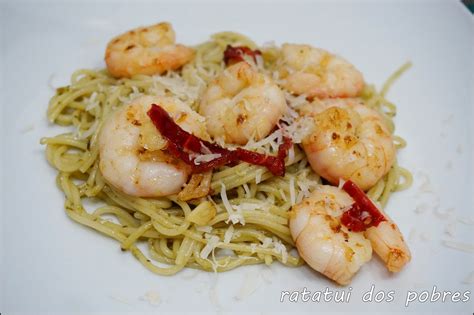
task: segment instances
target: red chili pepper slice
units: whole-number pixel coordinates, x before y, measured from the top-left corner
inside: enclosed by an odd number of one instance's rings
[[[224,52],[224,61],[226,65],[231,65],[238,62],[243,61],[244,61],[244,56],[246,55],[252,58],[256,64],[257,60],[257,55],[261,55],[262,54],[260,50],[251,50],[249,47],[245,46],[240,46],[232,47],[231,45],[227,45],[226,49]]]
[[[150,109],[147,113],[157,129],[168,142],[168,151],[174,156],[180,159],[191,166],[194,173],[201,173],[225,165],[241,161],[256,165],[264,166],[273,174],[277,176],[284,176],[285,172],[285,165],[284,160],[286,157],[289,149],[292,145],[291,139],[287,137],[283,138],[283,142],[280,146],[277,156],[270,156],[240,148],[233,150],[226,149],[214,143],[203,140],[184,130],[178,125],[173,120],[165,110],[160,105],[152,104]],[[203,150],[204,147],[213,153],[220,154],[221,156],[210,161],[196,164],[193,157],[191,157],[190,153],[206,154]]]
[[[353,231],[358,232],[364,231],[371,226],[378,226],[382,221],[386,221],[385,216],[381,213],[377,207],[357,185],[349,180],[344,183],[342,189],[345,191],[353,198],[355,202],[349,210],[345,211],[341,218],[341,223]],[[364,219],[364,212],[368,215]]]

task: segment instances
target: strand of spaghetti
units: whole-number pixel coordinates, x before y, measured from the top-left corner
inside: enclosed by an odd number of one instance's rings
[[[106,184],[98,169],[99,167],[99,163],[95,162],[94,167],[90,170],[88,179],[87,180],[86,185],[87,189],[86,194],[88,197],[93,197],[98,195],[102,190]]]
[[[412,64],[411,62],[406,62],[388,78],[382,87],[380,94],[383,98],[385,97],[388,91],[395,81],[405,72],[409,69],[411,68]]]
[[[382,194],[379,199],[379,203],[381,204],[382,208],[386,206],[389,197],[396,187],[398,179],[398,166],[396,160],[394,164],[386,176],[387,177],[383,193]]]
[[[121,247],[122,249],[126,250],[130,248],[144,233],[152,227],[152,226],[151,222],[148,222],[142,225],[132,233],[122,242]]]
[[[69,217],[75,221],[85,226],[87,226],[108,236],[115,239],[120,242],[122,242],[125,240],[125,236],[122,234],[94,220],[89,218],[88,215],[80,214],[74,211],[68,210],[66,208],[66,212]]]
[[[136,219],[135,219],[126,211],[118,207],[112,206],[107,205],[96,209],[91,215],[98,216],[98,217],[105,214],[111,214],[115,215],[118,219],[122,226],[124,225],[132,227],[137,227],[140,225],[139,224]]]
[[[70,175],[71,174],[62,172],[58,174],[59,181],[62,189],[65,193],[67,198],[65,202],[69,202],[74,206],[72,207],[80,212],[83,212],[84,210],[82,205],[81,198],[79,191],[77,187],[70,179]]]
[[[170,228],[167,227],[162,224],[163,220],[158,220],[152,219],[152,223],[154,228],[161,234],[168,236],[176,236],[181,234],[189,228],[190,224],[190,223],[185,221],[182,225],[178,226],[174,226]]]
[[[79,140],[73,137],[73,135],[69,133],[64,134],[60,135],[50,138],[42,138],[40,141],[41,144],[59,144],[77,148],[83,150],[87,150],[87,142],[83,140]]]
[[[379,200],[383,192],[386,185],[386,181],[385,176],[384,178],[380,180],[367,192],[367,196],[373,200]]]
[[[213,179],[211,182],[211,188],[214,194],[217,194],[222,182],[226,187],[228,191],[239,186],[243,185],[244,183],[255,182],[257,181],[257,176],[259,176],[261,182],[262,182],[272,177],[272,174],[262,168],[254,169],[249,172],[242,175],[237,173],[232,176],[226,177],[228,178],[223,178],[221,182]]]
[[[268,231],[274,234],[278,235],[278,237],[282,239],[289,244],[294,244],[290,234],[288,227],[280,224],[269,219],[260,213],[258,214],[251,214],[250,211],[243,211],[242,214],[245,222],[251,224],[255,224]],[[229,213],[221,213],[214,218],[209,224],[213,225],[218,223],[228,221],[229,217]]]
[[[398,136],[394,135],[396,136],[393,136],[393,140],[395,145],[397,149],[401,149],[406,147],[406,141],[402,138]]]
[[[151,263],[151,262],[142,252],[139,248],[134,245],[130,246],[130,250],[134,257],[145,267],[149,270],[156,274],[161,275],[167,275],[167,276],[176,274],[178,272],[185,267],[182,265],[176,265],[166,268],[162,268],[155,265]]]
[[[282,254],[275,251],[275,249],[271,248],[267,248],[257,247],[253,248],[249,245],[235,244],[230,243],[226,244],[224,243],[220,243],[216,246],[219,248],[230,249],[237,252],[261,253],[264,254],[271,255],[280,259],[282,258]],[[287,260],[290,264],[294,264],[294,265],[298,264],[299,260],[299,258],[297,258],[289,254]]]
[[[57,146],[51,145],[47,151],[47,159],[50,164],[54,165],[59,171],[64,172],[70,173],[74,172],[78,169],[80,162],[80,156],[76,155],[68,155],[64,154],[70,149],[66,146],[62,146],[58,145]]]
[[[413,181],[413,177],[411,173],[411,172],[406,169],[399,166],[398,165],[399,173],[399,177],[395,188],[394,191],[401,191],[406,189],[412,186]],[[403,179],[402,183],[400,183],[400,178],[404,178]]]
[[[172,265],[176,264],[175,263],[175,259],[174,258],[172,259],[165,256],[163,254],[160,250],[160,249],[150,244],[149,240],[148,244],[150,256],[152,259],[163,264]],[[200,265],[196,263],[194,258],[195,257],[191,256],[186,265],[186,267],[191,268],[199,269],[203,269]]]
[[[82,172],[86,172],[95,162],[98,158],[99,156],[98,137],[101,126],[101,124],[99,124],[98,131],[92,135],[91,140],[90,138],[89,144],[90,150],[86,151],[82,157],[83,161],[83,162],[79,169]]]
[[[180,248],[176,257],[175,263],[178,265],[186,265],[191,256],[193,252],[193,249],[196,243],[195,241],[187,237],[185,237],[181,243],[181,244]]]
[[[169,249],[167,240],[164,238],[163,238],[159,240],[159,247],[162,253],[167,257],[171,259],[175,259],[176,257],[173,251]]]
[[[250,257],[246,258],[238,257],[237,258],[227,257],[216,259],[214,263],[209,260],[200,258],[200,253],[199,249],[195,249],[193,256],[198,264],[200,265],[203,270],[210,271],[222,272],[230,270],[243,265],[248,265],[261,263],[261,260],[255,257]]]
[[[82,88],[69,94],[63,94],[66,95],[63,99],[59,99],[54,103],[52,104],[55,106],[49,107],[48,114],[48,119],[52,122],[54,122],[57,116],[66,108],[68,103],[78,98],[84,97],[85,95],[89,95],[93,93],[95,91],[96,87],[92,84],[90,84],[92,85],[86,88]]]

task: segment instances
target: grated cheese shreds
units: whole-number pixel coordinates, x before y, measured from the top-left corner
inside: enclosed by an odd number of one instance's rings
[[[280,240],[276,239],[274,239],[273,242],[274,246],[274,250],[277,254],[281,254],[283,263],[286,263],[288,258],[288,253],[286,247],[282,244]]]
[[[303,199],[309,197],[312,191],[319,185],[317,181],[316,180],[312,180],[308,177],[308,173],[307,171],[303,171],[298,175],[295,181],[296,186],[298,187],[299,191],[296,197],[296,203],[300,203]]]
[[[342,190],[343,187],[345,183],[345,180],[341,178],[339,180],[338,189],[341,190]]]
[[[197,165],[199,165],[203,162],[209,162],[217,158],[220,158],[221,156],[222,155],[218,153],[214,154],[210,153],[212,154],[205,154],[197,155],[194,160],[194,164]]]
[[[145,94],[139,91],[139,90],[136,86],[132,86],[132,93],[131,93],[127,96],[119,96],[119,100],[123,103],[128,103],[133,100],[141,96],[145,95]]]
[[[97,99],[97,92],[93,92],[89,98],[84,101],[86,105],[86,106],[85,110],[89,112],[95,108],[99,107],[99,102]]]
[[[221,182],[221,193],[220,191],[221,198],[223,202],[223,204],[226,210],[229,214],[229,215],[233,213],[233,209],[228,199],[226,192],[226,188],[225,184]]]
[[[289,182],[289,183],[290,201],[292,206],[296,204],[296,198],[295,185],[295,181],[293,176],[291,176]]]
[[[258,169],[256,172],[256,176],[255,180],[256,184],[259,184],[261,181],[261,179],[263,171],[262,169]]]
[[[252,137],[244,147],[245,149],[266,154],[274,154],[278,151],[279,147],[283,142],[283,137],[286,136],[292,139],[292,143],[301,143],[302,139],[312,132],[314,124],[312,118],[299,118],[299,114],[290,107],[288,111],[282,119],[287,125],[283,125],[279,128],[262,139],[255,141]],[[289,149],[288,158],[291,162],[295,157],[294,147]],[[224,143],[220,143],[221,139],[215,139],[216,142],[227,148],[232,148],[231,145]],[[237,95],[233,100],[233,102],[238,102],[243,96]],[[240,100],[244,101],[245,99]]]
[[[276,204],[275,203],[275,195],[272,194],[268,196],[266,201],[262,204],[262,210],[269,212],[271,209],[272,205]]]
[[[301,117],[299,113],[295,110],[293,108],[289,107],[287,111],[284,115],[281,120],[285,122],[289,125],[294,122],[299,118]]]
[[[311,134],[314,128],[314,123],[312,118],[308,117],[302,117],[297,120],[284,128],[285,132],[286,135],[291,138],[293,143],[298,144],[302,142],[304,138],[305,138],[310,134]]]
[[[153,76],[153,86],[152,90],[155,94],[162,95],[166,95],[166,90],[171,91],[174,95],[178,96],[181,100],[193,102],[195,100],[199,97],[200,88],[199,83],[196,87],[189,84],[181,77],[177,74],[173,72],[169,72],[164,76]]]
[[[287,102],[292,109],[296,109],[300,107],[309,103],[307,99],[307,95],[305,94],[303,94],[296,96],[288,92],[285,92],[285,97],[287,101]]]
[[[238,212],[243,211],[253,211],[259,209],[263,210],[269,207],[268,203],[265,201],[260,201],[258,202],[243,202],[239,205],[233,205],[233,208],[237,210]]]
[[[474,253],[474,246],[473,244],[458,242],[457,241],[443,240],[442,242],[444,246],[461,251],[470,253]]]
[[[99,121],[98,119],[94,121],[94,122],[89,129],[83,132],[78,132],[78,134],[76,136],[77,138],[82,140],[87,138],[93,134],[95,133],[99,126]]]
[[[209,255],[213,250],[215,248],[216,248],[220,240],[218,236],[217,236],[214,235],[209,238],[207,243],[201,251],[200,253],[200,257],[203,259],[207,259]]]
[[[262,242],[262,243],[261,247],[264,248],[268,248],[273,244],[273,240],[271,238],[267,237],[265,237]]]
[[[236,253],[232,250],[227,248],[219,248],[216,252],[215,256],[220,258],[221,257],[237,257]]]
[[[288,151],[288,163],[289,165],[293,164],[293,163],[295,159],[295,155],[294,146],[291,146],[289,150]]]
[[[304,198],[304,194],[301,190],[300,193],[299,191],[296,198],[296,202],[297,204],[301,202]]]
[[[212,152],[206,145],[201,142],[200,144],[201,146],[201,152],[205,154],[212,154]]]
[[[232,213],[231,215],[230,213],[228,220],[226,220],[226,224],[227,223],[230,221],[234,224],[241,223],[239,224],[245,225],[245,220],[242,214],[238,213]]]
[[[229,215],[228,220],[225,222],[227,223],[230,221],[234,224],[240,223],[245,226],[245,221],[243,215],[242,215],[240,207],[235,206],[233,207],[230,203],[227,196],[225,184],[221,182],[221,191],[220,193],[221,197],[224,207],[228,213]],[[235,208],[238,211],[234,211]]]
[[[251,198],[251,193],[249,187],[247,183],[245,183],[242,185],[245,192],[246,198]]]
[[[300,173],[297,178],[296,184],[298,187],[300,191],[298,194],[297,199],[297,203],[301,202],[302,199],[310,196],[311,192],[316,188],[319,186],[318,182],[307,177],[309,172],[305,171]]]
[[[224,235],[224,243],[226,244],[230,243],[230,242],[232,239],[234,232],[234,227],[231,225],[226,231]]]
[[[255,253],[257,248],[257,244],[253,243],[251,244],[250,245],[252,254],[253,253]]]

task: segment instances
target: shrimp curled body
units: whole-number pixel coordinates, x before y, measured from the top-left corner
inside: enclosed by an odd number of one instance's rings
[[[124,77],[130,77],[137,74],[152,75],[157,74],[161,74],[166,71],[178,69],[192,59],[194,55],[193,49],[180,44],[175,44],[175,33],[170,23],[163,22],[152,26],[137,28],[120,35],[111,40],[107,46],[106,50],[105,59],[108,71],[115,77],[119,78]]]
[[[214,82],[210,83],[201,100],[199,113],[207,118],[208,133],[214,138],[222,138],[225,142],[239,144],[246,144],[250,139],[259,140],[267,136],[287,110],[284,94],[274,82],[267,76],[258,72],[255,67],[246,62],[239,62],[229,67],[214,80]]]
[[[354,66],[344,59],[321,49],[307,45],[285,44],[282,47],[283,62],[280,68],[280,76],[283,80],[283,85],[286,89],[295,94],[304,94],[311,98],[315,97],[320,98],[349,97],[353,97],[357,96],[361,93],[364,86],[364,80],[362,75]]]
[[[370,243],[364,236],[362,232],[351,232],[345,226],[341,225],[340,218],[344,209],[350,206],[353,202],[352,198],[343,191],[333,186],[321,185],[308,197],[292,208],[289,223],[290,231],[300,255],[312,268],[340,284],[348,284],[350,280],[363,264],[372,258],[372,248]]]
[[[289,228],[300,255],[312,268],[340,284],[347,284],[364,263],[370,260],[372,255],[372,250],[378,255],[385,264],[388,270],[392,272],[399,272],[411,259],[411,254],[396,224],[384,213],[379,209],[384,216],[385,220],[363,232],[353,232],[341,224],[341,216],[354,202],[350,195],[335,186],[321,185],[309,196],[293,207],[290,214]]]
[[[152,104],[160,104],[182,128],[202,138],[208,137],[205,128],[204,119],[189,108],[189,106],[177,100],[165,97],[143,96],[133,100],[130,104],[119,109],[108,117],[104,123],[99,136],[100,158],[100,170],[107,182],[126,194],[134,196],[147,197],[156,197],[165,196],[179,192],[182,187],[186,182],[191,171],[187,165],[180,160],[176,159],[166,152],[166,140],[162,138],[159,132],[146,114]]]
[[[392,136],[382,117],[378,112],[363,105],[362,101],[357,99],[328,99],[324,100],[316,100],[301,110],[302,114],[314,118],[314,131],[303,140],[303,147],[313,170],[336,186],[340,179],[351,180],[364,190],[368,190],[389,171],[394,162],[396,153]]]

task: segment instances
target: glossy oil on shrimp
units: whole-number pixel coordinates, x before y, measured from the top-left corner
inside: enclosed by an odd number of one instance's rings
[[[283,92],[267,75],[259,72],[257,68],[249,63],[243,61],[232,65],[226,69],[212,82],[208,86],[201,99],[199,110],[200,114],[206,117],[209,134],[214,138],[220,138],[229,143],[246,144],[250,139],[259,140],[267,136],[287,110],[287,106]]]
[[[341,224],[340,217],[345,209],[349,207],[353,202],[350,196],[336,187],[325,185],[321,185],[309,196],[293,207],[291,211],[289,225],[292,237],[295,241],[298,252],[302,257],[313,269],[340,284],[348,284],[363,264],[370,260],[372,256],[372,248],[370,243],[361,232],[352,232]]]
[[[371,259],[372,249],[385,264],[388,270],[392,272],[399,272],[411,259],[411,254],[398,227],[383,211],[379,210],[384,215],[384,220],[360,232],[353,231],[341,223],[341,216],[355,203],[350,195],[337,187],[326,185],[320,185],[306,198],[291,208],[289,227],[299,253],[302,257],[313,269],[340,284],[348,284],[352,278],[363,265]]]
[[[175,44],[175,33],[170,23],[163,22],[158,24],[147,27],[143,27],[132,30],[118,36],[111,40],[107,47],[105,55],[105,61],[109,72],[115,77],[129,77],[139,74],[151,75],[164,73],[165,71],[178,69],[192,59],[194,54],[193,49],[180,44]]]
[[[300,113],[304,116],[312,117],[314,122],[314,131],[303,140],[303,147],[313,170],[331,183],[337,185],[340,179],[351,180],[364,190],[368,190],[389,171],[394,162],[396,153],[393,138],[381,115],[377,112],[365,106],[361,99],[326,99],[324,100],[317,100],[302,108]]]
[[[313,47],[309,45],[285,44],[282,47],[282,54],[281,65],[279,69],[280,76],[283,80],[283,86],[292,93],[297,94],[303,94],[309,97],[324,98],[347,97],[354,97],[360,95],[364,86],[364,80],[362,74],[351,64],[341,57],[332,54],[322,49]]]
[[[152,104],[160,104],[172,114],[176,121],[184,129],[206,139],[207,134],[205,128],[204,119],[194,112],[185,104],[177,100],[161,97],[144,96],[134,100],[129,104],[118,110],[106,120],[100,134],[99,142],[100,150],[100,169],[105,179],[111,184],[128,195],[146,197],[158,197],[178,193],[187,181],[191,170],[183,161],[176,159],[166,152],[166,142],[160,135],[146,113]]]

